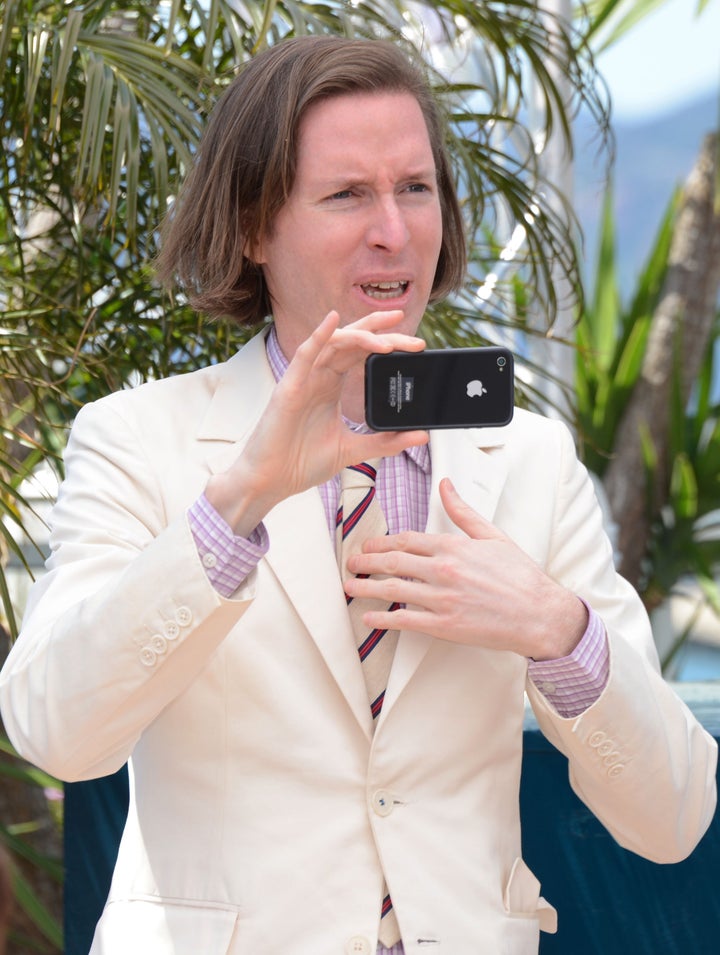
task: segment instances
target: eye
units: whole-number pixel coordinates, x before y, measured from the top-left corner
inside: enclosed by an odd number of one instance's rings
[[[423,182],[414,182],[409,184],[406,188],[408,192],[415,193],[424,193],[430,191],[430,187],[427,183]]]
[[[353,190],[349,189],[345,189],[337,191],[328,197],[331,200],[342,200],[350,198],[354,195]]]

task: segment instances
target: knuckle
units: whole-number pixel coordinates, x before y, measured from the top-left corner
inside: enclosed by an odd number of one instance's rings
[[[400,573],[400,555],[392,552],[386,555],[385,566],[386,572],[391,575],[396,576]]]
[[[455,561],[450,557],[440,557],[437,562],[436,569],[437,578],[446,583],[453,583],[457,578],[457,567]]]

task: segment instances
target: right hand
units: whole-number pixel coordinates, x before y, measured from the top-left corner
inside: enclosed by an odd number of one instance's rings
[[[349,377],[354,382],[368,355],[396,350],[420,351],[426,346],[422,339],[400,333],[383,331],[398,325],[403,312],[395,311],[374,312],[345,327],[339,327],[339,314],[333,310],[297,350],[286,373],[276,386],[266,409],[240,456],[227,471],[211,478],[205,492],[208,500],[239,536],[248,536],[274,505],[285,498],[323,483],[349,465],[365,459],[396,455],[406,448],[428,442],[428,434],[422,431],[404,432],[361,433],[351,431],[342,419],[341,398]]]

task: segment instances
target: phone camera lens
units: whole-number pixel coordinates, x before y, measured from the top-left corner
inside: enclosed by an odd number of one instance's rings
[[[497,358],[497,366],[500,368],[504,368],[506,364],[506,360],[505,357],[501,356]]]

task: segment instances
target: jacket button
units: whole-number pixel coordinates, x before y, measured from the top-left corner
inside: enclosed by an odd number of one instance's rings
[[[346,955],[370,955],[371,949],[369,940],[367,938],[360,936],[354,936],[349,939],[345,947]]]
[[[167,650],[167,640],[160,634],[154,634],[150,640],[150,647],[158,654],[164,654]]]
[[[624,765],[618,763],[614,763],[608,770],[607,776],[611,778],[616,777],[620,775],[624,769]]]
[[[371,802],[372,808],[376,815],[383,817],[390,815],[393,811],[394,807],[394,798],[391,793],[385,790],[378,790],[372,795]]]
[[[158,656],[150,646],[144,646],[140,652],[140,659],[144,666],[150,667],[154,665]]]
[[[594,748],[596,748],[607,739],[606,734],[600,731],[595,731],[597,732],[592,733],[588,740],[589,745]]]
[[[176,622],[171,620],[169,620],[164,623],[163,627],[164,633],[168,640],[175,640],[179,636],[180,628]]]
[[[180,606],[175,613],[175,619],[181,627],[185,627],[189,626],[193,618],[191,610],[186,606]]]

